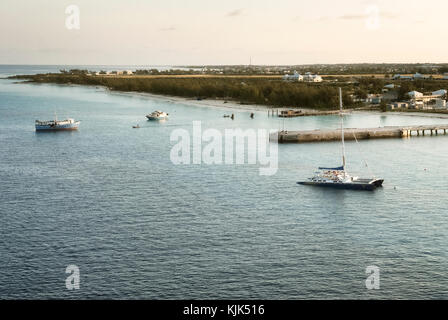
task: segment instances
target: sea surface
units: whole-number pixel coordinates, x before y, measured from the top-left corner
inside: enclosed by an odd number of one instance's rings
[[[370,172],[385,179],[384,187],[374,192],[327,190],[297,185],[296,182],[312,176],[317,166],[339,166],[341,162],[341,146],[339,142],[278,145],[279,169],[274,176],[260,176],[259,165],[247,164],[208,165],[204,164],[174,165],[170,159],[170,152],[176,142],[169,140],[174,129],[184,129],[192,133],[192,121],[201,121],[202,129],[213,128],[221,132],[229,128],[280,129],[292,130],[339,127],[338,116],[307,117],[282,120],[260,111],[198,106],[188,101],[175,101],[138,94],[111,92],[100,87],[65,86],[42,84],[17,83],[13,80],[0,79],[0,299],[144,299],[448,299],[448,293],[448,135],[429,136],[400,139],[347,142],[348,170],[368,175]],[[346,127],[375,127],[393,125],[448,123],[448,119],[391,114],[349,114],[345,117]],[[35,133],[33,121],[53,119],[55,112],[59,119],[71,117],[82,121],[78,132]],[[0,66],[0,75],[58,71],[61,66]],[[66,290],[66,271],[68,265],[76,265],[80,271],[80,290]],[[368,265],[380,268],[380,290],[367,290],[366,284]],[[170,113],[169,121],[147,122],[144,115],[158,109]],[[235,121],[222,116],[235,113]],[[141,129],[132,129],[138,123]]]

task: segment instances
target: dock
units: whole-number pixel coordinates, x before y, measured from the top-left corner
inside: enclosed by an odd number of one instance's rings
[[[448,124],[436,124],[434,125],[410,126],[390,126],[374,128],[344,128],[344,136],[345,140],[383,139],[388,138],[401,138],[405,137],[418,136],[446,134],[448,129]],[[341,141],[341,129],[335,129],[333,130],[317,130],[295,131],[288,131],[284,130],[278,132],[278,143],[299,143],[316,142]],[[271,134],[271,140],[275,139]]]
[[[338,115],[340,111],[339,110],[323,111],[314,111],[304,110],[286,109],[288,110],[280,109],[268,109],[268,116],[276,116],[282,118],[292,118],[296,117],[315,116],[334,115]]]

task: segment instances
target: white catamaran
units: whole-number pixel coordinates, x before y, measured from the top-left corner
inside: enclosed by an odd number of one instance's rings
[[[342,98],[342,91],[340,87],[339,89],[341,134],[342,144],[342,166],[334,168],[319,167],[320,172],[318,172],[314,177],[310,178],[306,181],[298,182],[298,184],[343,189],[374,190],[379,187],[381,187],[384,180],[375,178],[361,178],[349,175],[346,169],[345,144],[344,137],[343,109]]]

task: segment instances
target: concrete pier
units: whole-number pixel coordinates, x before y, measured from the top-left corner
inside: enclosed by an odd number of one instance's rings
[[[344,129],[345,135],[344,133],[345,140],[357,140],[369,139],[398,138],[425,135],[425,131],[430,131],[432,136],[433,134],[438,135],[439,131],[445,135],[448,128],[448,125],[440,125],[407,126],[400,127],[398,126],[393,126],[374,128],[348,128]],[[336,129],[332,130],[318,130],[296,131],[278,131],[278,143],[298,143],[315,142],[338,141],[341,139],[341,134],[340,129]],[[272,135],[270,140],[273,140]]]

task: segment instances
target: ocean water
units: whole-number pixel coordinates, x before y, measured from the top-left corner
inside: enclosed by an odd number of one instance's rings
[[[258,165],[174,165],[170,159],[171,143],[170,136],[174,129],[192,130],[192,121],[202,121],[202,128],[242,128],[289,129],[335,128],[340,124],[337,116],[296,118],[280,121],[263,111],[255,111],[255,120],[249,117],[251,111],[199,106],[190,103],[141,95],[111,92],[99,87],[64,86],[20,83],[3,79],[0,84],[0,299],[73,299],[421,299],[448,299],[448,232],[447,199],[448,135],[416,137],[400,139],[347,142],[348,167],[355,172],[368,173],[362,162],[366,158],[371,172],[385,179],[384,188],[371,192],[329,190],[300,186],[295,183],[312,175],[317,166],[340,166],[340,143],[278,145],[279,169],[274,176],[260,176]],[[390,114],[353,114],[346,116],[346,127],[375,127],[388,125],[448,123],[448,119]],[[38,133],[34,132],[34,119],[51,119],[56,111],[58,118],[72,117],[82,121],[78,132]],[[66,267],[73,264],[80,268],[80,290],[66,290]],[[380,290],[366,290],[366,266],[378,266],[380,270]],[[53,70],[45,66],[0,66],[0,75]],[[146,121],[144,115],[157,109],[169,112],[170,120],[159,123]],[[222,116],[235,113],[235,121]],[[141,129],[131,129],[139,122]]]

